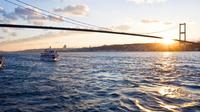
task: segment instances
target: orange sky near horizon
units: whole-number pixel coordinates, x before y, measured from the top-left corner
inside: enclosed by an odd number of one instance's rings
[[[198,30],[200,25],[200,17],[197,13],[200,8],[199,6],[200,2],[199,0],[150,0],[123,0],[95,1],[88,0],[84,1],[80,0],[73,0],[69,1],[59,0],[60,1],[52,0],[49,2],[45,1],[25,0],[22,1],[50,12],[60,16],[59,17],[32,7],[23,4],[16,1],[10,1],[21,5],[24,7],[17,6],[5,1],[0,1],[0,23],[24,24],[33,25],[56,26],[64,27],[83,28],[90,28],[79,25],[83,22],[87,24],[91,24],[97,26],[102,26],[113,30],[114,31],[136,33],[142,34],[146,34],[163,37],[167,39],[165,43],[171,39],[178,39],[179,33],[179,23],[187,23],[187,40],[192,41],[200,41],[200,35]],[[117,44],[146,43],[163,42],[160,40],[152,39],[144,37],[129,36],[105,34],[95,33],[73,32],[68,31],[64,32],[60,31],[42,30],[12,29],[10,28],[0,28],[0,51],[16,51],[28,49],[48,48],[50,46],[60,48],[66,44],[69,48],[75,48],[106,45]],[[76,24],[72,24],[73,21]]]

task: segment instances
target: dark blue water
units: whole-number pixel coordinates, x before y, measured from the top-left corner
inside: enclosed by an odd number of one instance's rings
[[[137,111],[148,112],[162,111],[171,112],[200,112],[200,53],[196,52],[183,52],[177,53],[163,52],[145,52],[123,53],[110,52],[108,53],[98,52],[88,53],[60,53],[61,60],[57,62],[47,62],[41,61],[38,53],[15,53],[5,54],[6,60],[6,67],[0,71],[0,112],[51,112],[74,112],[85,111],[94,112],[98,111],[121,112]]]

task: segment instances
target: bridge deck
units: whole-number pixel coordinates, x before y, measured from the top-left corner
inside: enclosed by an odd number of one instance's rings
[[[90,29],[74,28],[60,27],[44,26],[29,25],[25,25],[9,24],[0,24],[0,27],[17,28],[21,28],[36,29],[42,29],[57,30],[61,30],[74,31],[89,32],[103,33],[114,34],[124,35],[135,36],[145,37],[152,38],[160,39],[164,39],[164,37],[156,36],[142,34],[132,33],[123,32],[119,32],[108,30],[100,30]],[[177,41],[183,43],[188,43],[200,45],[200,43],[193,42],[189,41],[186,41],[175,39],[172,40]]]

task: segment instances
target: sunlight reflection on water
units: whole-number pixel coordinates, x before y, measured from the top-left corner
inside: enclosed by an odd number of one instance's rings
[[[0,109],[3,111],[46,111],[51,112],[58,111],[56,112],[71,111],[111,111],[115,112],[142,111],[150,112],[161,111],[168,111],[177,112],[181,111],[185,112],[193,110],[194,112],[198,112],[200,107],[200,62],[200,56],[198,52],[193,53],[159,52],[138,52],[130,53],[126,52],[120,53],[113,52],[107,53],[101,53],[60,53],[62,60],[55,63],[43,62],[39,61],[39,54],[31,53],[33,54],[14,54],[16,53],[6,55],[6,68],[0,71]]]

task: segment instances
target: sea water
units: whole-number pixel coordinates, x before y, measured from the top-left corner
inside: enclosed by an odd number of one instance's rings
[[[41,61],[39,53],[12,53],[4,54],[5,60],[6,60],[4,69],[0,69],[0,112],[51,112],[78,112],[82,111],[89,112],[107,112],[128,112],[132,111],[153,112],[157,111],[176,112],[200,112],[200,52],[79,52],[73,53],[60,53],[60,61],[56,62],[49,62]]]

